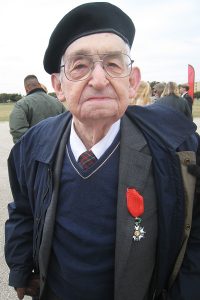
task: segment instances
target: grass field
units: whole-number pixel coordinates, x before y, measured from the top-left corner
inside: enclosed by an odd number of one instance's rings
[[[193,106],[193,117],[196,118],[200,118],[200,98],[199,100],[195,100]]]
[[[9,115],[14,105],[13,103],[6,103],[4,104],[0,103],[0,121],[8,121],[9,117]]]
[[[9,117],[9,115],[12,109],[14,104],[13,103],[9,103],[3,104],[0,103],[0,121],[8,121]],[[198,118],[199,117],[200,119],[200,100],[195,100],[193,106],[193,116],[194,118]]]

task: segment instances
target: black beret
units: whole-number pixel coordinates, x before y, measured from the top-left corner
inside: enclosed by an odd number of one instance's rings
[[[107,32],[113,33],[119,36],[131,47],[132,45],[135,33],[135,28],[133,23],[129,16],[124,13],[121,9],[107,2],[95,2],[93,3],[87,3],[79,6],[75,8],[65,15],[57,25],[54,30],[50,38],[49,43],[44,56],[44,68],[47,73],[51,74],[55,72],[59,72],[59,69],[61,58],[65,51],[68,46],[77,39],[84,36],[96,33],[100,33]]]

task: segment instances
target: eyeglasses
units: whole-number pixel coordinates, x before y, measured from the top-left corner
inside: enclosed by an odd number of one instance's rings
[[[64,64],[59,67],[64,68],[64,72],[67,79],[71,81],[81,81],[87,79],[91,73],[94,68],[94,63],[101,63],[104,70],[110,77],[115,78],[121,78],[129,76],[131,72],[132,68],[132,64],[134,61],[126,54],[117,52],[117,53],[104,54],[88,55],[79,55],[69,56]],[[95,56],[102,58],[98,60],[92,59]]]

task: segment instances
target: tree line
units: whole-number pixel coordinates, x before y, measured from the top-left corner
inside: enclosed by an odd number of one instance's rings
[[[23,97],[21,94],[11,93],[13,94],[5,93],[1,93],[0,96],[0,103],[4,103],[15,102],[19,100]],[[52,93],[49,93],[49,95],[56,97],[56,95],[53,91]]]
[[[16,93],[12,94],[3,93],[1,94],[0,95],[0,103],[16,102],[17,101],[22,98],[22,95],[20,94],[14,94]]]

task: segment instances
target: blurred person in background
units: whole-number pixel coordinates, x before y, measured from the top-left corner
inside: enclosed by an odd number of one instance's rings
[[[26,96],[16,102],[12,111],[9,117],[9,122],[10,132],[13,138],[13,142],[16,143],[27,130],[42,120],[62,113],[66,111],[64,106],[58,99],[47,94],[46,87],[40,84],[36,76],[34,75],[27,75],[24,80],[24,85],[26,93]]]
[[[179,96],[179,90],[178,85],[174,82],[168,82],[166,85],[164,90],[161,96],[156,102],[156,104],[164,104],[170,106],[176,110],[182,112],[185,116],[191,120],[192,120],[192,116],[191,111],[188,104],[187,100],[184,98]]]
[[[189,90],[189,85],[187,84],[183,84],[179,86],[179,89],[181,96],[182,97],[186,99],[188,103],[189,107],[191,111],[192,114],[192,110],[193,100],[191,96],[190,96],[188,92]]]
[[[137,88],[136,93],[133,99],[132,99],[130,104],[133,105],[138,105],[143,106],[151,104],[151,97],[150,99],[151,93],[151,87],[149,83],[149,82],[144,81],[140,81],[140,82]]]
[[[44,84],[40,83],[41,88],[48,94],[48,90],[46,86]]]
[[[166,84],[163,82],[159,82],[155,84],[152,89],[153,97],[151,98],[152,102],[153,103],[157,101],[161,96],[164,90]]]

